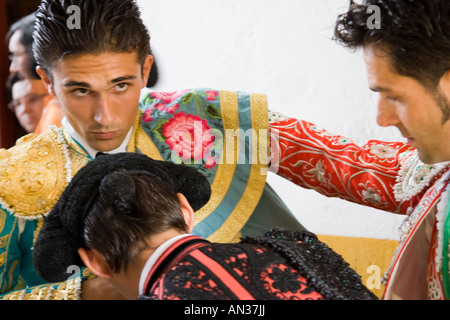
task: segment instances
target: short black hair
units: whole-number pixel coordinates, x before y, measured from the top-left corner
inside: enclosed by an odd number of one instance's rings
[[[413,78],[427,88],[433,90],[437,88],[439,81],[446,71],[450,69],[450,1],[446,0],[364,0],[360,3],[350,0],[349,10],[339,16],[335,28],[335,39],[341,44],[349,48],[356,49],[368,46],[374,46],[378,49],[384,50],[389,55],[393,67],[398,74]],[[368,23],[374,13],[371,9],[371,5],[379,9],[381,19],[379,28],[373,27],[369,28]]]
[[[33,49],[35,58],[37,62],[51,78],[51,70],[56,62],[67,55],[88,54],[99,54],[107,52],[124,53],[137,53],[139,62],[143,65],[147,56],[151,54],[149,33],[140,16],[140,11],[134,0],[42,0],[36,14]],[[68,8],[74,5],[79,8],[81,24],[79,28],[70,28],[67,23],[73,12]]]
[[[93,204],[84,221],[83,237],[87,248],[96,250],[102,254],[113,272],[117,273],[128,269],[129,264],[133,262],[140,251],[149,248],[148,237],[159,234],[172,228],[184,233],[188,233],[188,229],[182,213],[178,197],[171,187],[159,177],[146,174],[134,174],[122,169],[105,177],[102,182],[109,181],[104,189]],[[111,187],[115,190],[124,189],[124,193],[112,192]]]

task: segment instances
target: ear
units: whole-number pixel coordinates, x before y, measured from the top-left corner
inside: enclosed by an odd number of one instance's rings
[[[108,264],[103,257],[97,250],[93,249],[89,249],[79,248],[78,252],[82,260],[88,269],[93,273],[99,277],[104,278],[111,278],[113,273]]]
[[[179,199],[182,212],[189,232],[193,232],[192,231],[194,227],[194,211],[190,205],[188,201],[184,195],[180,193],[176,193]]]
[[[152,55],[148,55],[144,63],[142,72],[143,78],[143,84],[142,88],[144,88],[146,85],[148,81],[150,74],[151,69],[154,61],[154,59]]]
[[[52,95],[53,97],[57,97],[56,96],[53,89],[53,85],[50,78],[46,72],[39,66],[36,69],[36,71],[42,80],[50,95]]]
[[[443,75],[440,80],[439,86],[440,85],[443,92],[448,92],[448,90],[450,86],[450,70],[447,70]]]

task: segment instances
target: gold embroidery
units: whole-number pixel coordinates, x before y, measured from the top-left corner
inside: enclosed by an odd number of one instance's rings
[[[71,163],[72,176],[73,176],[82,168],[89,162],[89,156],[73,139],[68,133],[67,130],[63,129],[62,128],[63,132],[64,138],[66,141],[69,148],[69,151]]]
[[[81,285],[82,281],[79,277],[75,279],[72,279],[65,282],[35,287],[28,289],[20,290],[12,292],[1,297],[4,300],[81,300]]]
[[[7,294],[3,296],[2,297],[3,300],[20,300],[20,296],[22,295],[25,290],[20,290],[22,291],[15,291],[11,293]]]
[[[88,280],[91,279],[96,278],[96,277],[88,268],[84,268],[82,271],[82,276],[83,278]]]
[[[70,157],[72,165],[71,164],[72,172],[72,176],[73,176],[90,161],[88,157],[83,155],[83,154],[76,153],[71,150],[70,151]],[[70,147],[72,147],[71,144]]]
[[[88,155],[85,150],[78,145],[73,139],[68,132],[68,131],[63,128],[62,127],[62,131],[65,139],[72,151],[71,153],[75,152],[80,154],[83,155],[88,156]]]
[[[37,221],[36,228],[34,231],[33,238],[33,244],[35,244],[37,237],[39,233],[42,228],[44,221],[44,219],[43,218],[39,218]]]
[[[11,264],[11,266],[8,273],[8,280],[11,285],[13,282],[14,272],[16,267],[18,266],[19,262],[18,260],[14,260]],[[6,255],[6,252],[5,253]]]
[[[145,133],[144,129],[140,126],[139,127],[136,136],[136,148],[146,155],[155,160],[163,160],[163,159],[159,151],[149,136]]]
[[[55,284],[31,288],[31,289],[18,290],[2,296],[2,300],[80,300],[81,279],[74,279],[59,284]]]
[[[0,282],[2,287],[2,291],[11,290],[10,285],[11,287],[13,276],[13,275],[15,268],[18,264],[18,260],[12,262],[11,267],[9,270],[6,268],[2,268],[2,272],[0,275]],[[7,251],[6,251],[0,254],[0,265],[6,265],[9,263],[8,258]],[[11,240],[10,234],[8,237],[4,238],[6,243],[5,242],[5,247],[8,247]],[[18,219],[14,219],[13,225],[11,230],[14,230],[16,227]],[[8,279],[6,273],[7,273],[8,271]]]
[[[37,135],[31,134],[19,140],[15,147],[8,150],[2,150],[0,154],[0,191],[1,203],[4,209],[14,213],[16,217],[28,219],[35,219],[39,216],[47,214],[51,209],[59,198],[65,187],[67,182],[65,165],[66,161],[62,147],[59,143],[57,138],[57,134],[54,130],[50,130],[41,135]]]
[[[252,165],[251,170],[246,189],[242,197],[232,213],[221,227],[207,239],[210,241],[215,242],[228,242],[234,239],[247,222],[258,204],[264,189],[266,177],[263,173],[268,164],[260,160],[268,160],[266,159],[258,159],[257,163]],[[267,135],[261,135],[261,130],[268,130],[267,109],[267,100],[265,95],[255,94],[250,95],[250,101],[252,117],[252,127],[258,135],[257,144],[256,146],[262,150],[267,150]]]
[[[127,147],[127,152],[135,152],[139,150],[144,154],[150,157],[155,160],[163,160],[162,156],[160,155],[159,151],[151,139],[146,133],[140,124],[141,119],[143,114],[142,111],[139,111],[138,116],[135,122],[133,131],[132,136],[129,143]]]
[[[195,213],[195,218],[194,225],[197,225],[201,222],[220,205],[228,190],[232,180],[236,167],[239,147],[228,149],[227,146],[235,146],[234,141],[228,141],[228,139],[235,139],[235,135],[225,135],[225,140],[223,144],[223,150],[221,156],[221,160],[218,166],[214,180],[211,186],[211,196],[209,202],[203,207]],[[224,132],[228,129],[236,130],[239,129],[238,98],[236,92],[220,91],[221,110],[223,122]],[[230,152],[233,160],[227,160]],[[237,141],[240,141],[237,136]]]
[[[126,151],[129,152],[133,153],[137,151],[136,150],[137,131],[140,126],[140,119],[143,113],[139,109],[138,116],[135,121],[132,134]]]
[[[6,213],[2,210],[0,208],[0,234],[2,233],[5,226],[6,218]]]
[[[0,238],[0,248],[5,248],[7,246],[10,235],[11,234],[8,234]]]
[[[242,233],[240,232],[238,232],[234,238],[230,241],[228,242],[233,243],[237,243],[241,240],[242,236]]]

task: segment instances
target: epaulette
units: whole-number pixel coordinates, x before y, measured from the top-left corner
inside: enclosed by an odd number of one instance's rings
[[[447,170],[450,168],[450,162],[444,162],[431,165],[426,164],[421,161],[416,149],[413,151],[409,151],[402,154],[399,159],[401,164],[401,168],[394,188],[394,193],[397,201],[408,201],[420,193],[428,187]]]
[[[0,205],[3,210],[20,218],[34,220],[46,215],[56,203],[70,180],[72,175],[68,150],[64,143],[61,131],[55,127],[40,135],[30,134],[18,140],[15,146],[8,150],[0,149]]]

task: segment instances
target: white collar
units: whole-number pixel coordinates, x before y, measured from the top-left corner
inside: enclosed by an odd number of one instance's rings
[[[177,236],[176,236],[168,240],[158,247],[150,256],[141,272],[139,284],[139,295],[145,294],[144,293],[144,287],[148,274],[151,270],[160,256],[174,243],[178,240],[188,236],[191,236],[191,234],[182,234]]]
[[[75,130],[71,125],[65,116],[62,120],[62,125],[64,128],[74,140],[80,144],[92,159],[96,159],[95,158],[98,151],[89,146],[89,145]],[[126,137],[122,143],[118,148],[111,151],[106,152],[112,154],[126,152],[133,130],[133,127],[131,127]]]

